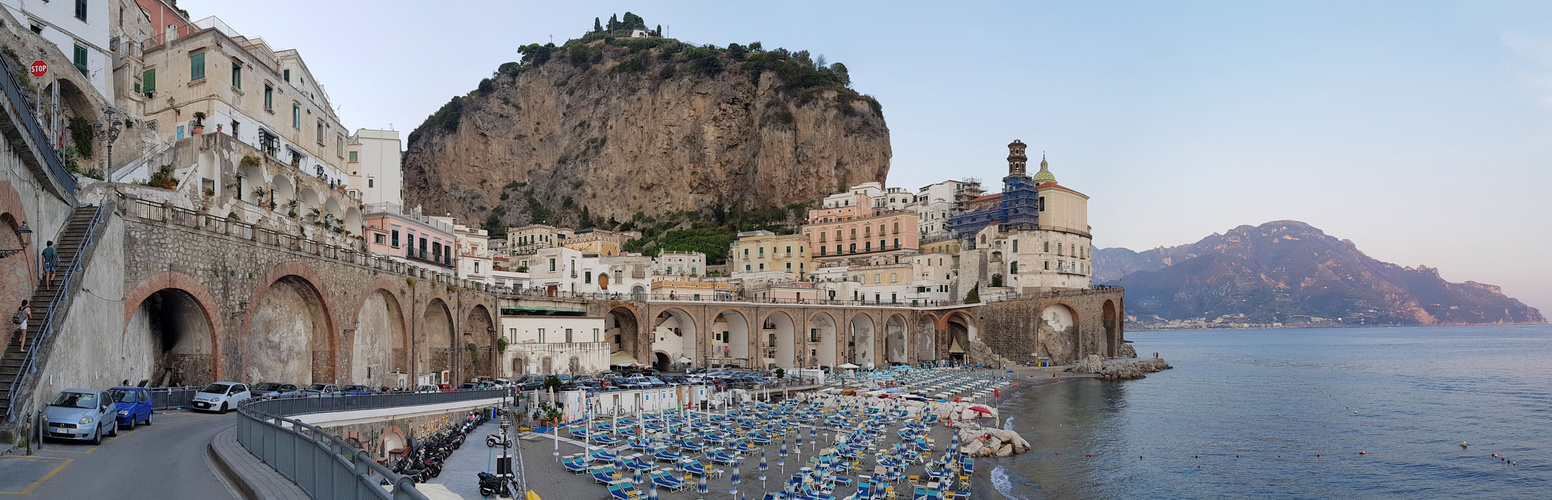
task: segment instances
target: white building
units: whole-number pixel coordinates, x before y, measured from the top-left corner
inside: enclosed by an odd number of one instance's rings
[[[653,258],[652,273],[658,275],[675,275],[704,276],[706,269],[706,257],[704,253],[698,252],[664,252]]]
[[[566,247],[550,247],[541,249],[531,256],[520,257],[519,264],[528,268],[530,287],[543,289],[552,294],[645,294],[651,287],[650,273],[651,259],[638,255],[611,256],[603,257]]]
[[[114,96],[110,65],[113,52],[110,37],[109,0],[0,0],[0,5],[4,6],[14,18],[59,48],[66,58],[74,62],[74,68],[50,68],[50,72],[76,70],[86,76],[101,96]],[[138,10],[131,1],[128,8]]]
[[[346,168],[349,173],[349,188],[351,195],[365,203],[389,202],[402,205],[402,184],[401,153],[402,143],[397,130],[358,129],[348,140]]]
[[[511,375],[560,374],[574,375],[597,373],[609,369],[609,345],[603,335],[604,321],[603,317],[528,315],[518,308],[503,307],[501,331],[509,346],[504,353],[503,371]]]
[[[972,180],[948,180],[926,186],[920,189],[915,197],[914,205],[909,209],[919,214],[920,237],[923,242],[943,240],[952,236],[952,232],[949,227],[949,221],[952,216],[959,213],[964,201],[982,194],[979,182]]]
[[[507,293],[517,293],[529,287],[529,274],[525,272],[495,270],[491,271],[492,285],[498,292]]]
[[[485,283],[489,285],[496,285],[492,273],[494,272],[493,257],[488,247],[488,233],[485,229],[471,228],[461,224],[453,224],[456,249],[455,267],[458,275],[462,278]]]

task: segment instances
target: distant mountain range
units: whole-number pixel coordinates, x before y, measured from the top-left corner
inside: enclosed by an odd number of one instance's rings
[[[1468,325],[1546,323],[1540,311],[1502,293],[1499,287],[1475,282],[1453,283],[1441,279],[1436,268],[1399,266],[1370,258],[1348,240],[1335,238],[1303,222],[1275,221],[1256,226],[1242,225],[1222,234],[1214,234],[1195,243],[1138,252],[1123,248],[1103,248],[1094,253],[1095,282],[1126,286],[1126,312],[1131,328],[1214,326]]]

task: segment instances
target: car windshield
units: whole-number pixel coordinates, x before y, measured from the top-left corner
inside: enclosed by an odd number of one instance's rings
[[[362,391],[367,390],[366,386],[360,385],[350,385],[352,386],[347,386],[342,389],[348,391]]]
[[[97,404],[97,395],[91,393],[69,392],[61,392],[49,406],[76,408],[95,408]]]
[[[215,394],[225,394],[229,388],[229,384],[214,383],[208,385],[199,391],[199,392]]]
[[[275,391],[280,389],[281,384],[277,383],[269,382],[263,382],[253,386],[253,391]]]
[[[312,391],[317,391],[322,392],[327,386],[327,384],[318,383],[310,385],[308,389]]]
[[[118,402],[132,403],[137,402],[137,395],[136,391],[133,391],[121,389],[110,389],[108,392],[109,396],[113,401]]]

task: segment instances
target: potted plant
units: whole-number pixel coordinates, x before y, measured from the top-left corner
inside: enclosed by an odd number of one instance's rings
[[[194,120],[193,131],[193,135],[199,135],[203,133],[203,120],[208,116],[203,112],[194,112],[193,115]]]

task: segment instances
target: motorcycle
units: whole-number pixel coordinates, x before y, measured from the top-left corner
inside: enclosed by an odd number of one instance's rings
[[[508,498],[513,495],[507,481],[496,475],[485,472],[479,472],[478,477],[480,494],[485,497],[496,496],[503,498]]]

